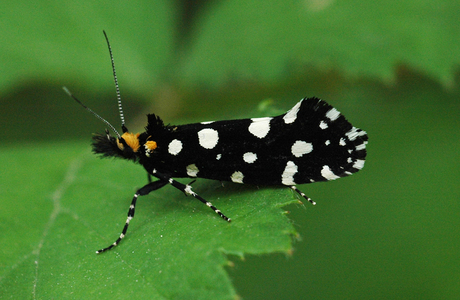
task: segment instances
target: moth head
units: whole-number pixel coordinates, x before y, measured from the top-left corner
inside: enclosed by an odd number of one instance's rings
[[[113,157],[122,158],[130,160],[137,161],[139,153],[140,147],[139,139],[140,133],[134,134],[126,131],[120,136],[112,136],[107,129],[105,134],[97,134],[93,136],[93,152],[100,155],[104,157]]]

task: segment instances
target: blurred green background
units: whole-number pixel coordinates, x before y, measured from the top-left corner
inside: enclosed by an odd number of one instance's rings
[[[301,1],[216,0],[186,1],[20,1],[0,3],[0,127],[2,131],[0,197],[0,298],[73,298],[82,293],[98,298],[140,296],[157,299],[180,298],[157,288],[157,282],[145,275],[149,265],[139,266],[127,256],[93,256],[93,248],[120,228],[109,222],[104,233],[98,234],[84,216],[73,212],[73,206],[56,207],[56,203],[70,188],[85,190],[93,181],[87,180],[75,185],[72,177],[82,165],[91,167],[95,178],[105,174],[112,165],[111,161],[101,162],[90,154],[89,142],[91,133],[103,131],[104,125],[77,106],[61,89],[66,86],[90,107],[118,127],[118,116],[109,57],[102,31],[106,30],[112,44],[128,127],[140,129],[145,125],[145,113],[155,112],[167,122],[181,124],[189,122],[265,115],[260,103],[268,103],[273,114],[287,110],[304,96],[318,96],[338,108],[355,125],[369,133],[368,157],[365,168],[354,176],[334,182],[301,186],[302,190],[317,202],[317,206],[291,204],[285,207],[300,238],[293,238],[293,250],[257,255],[229,252],[226,270],[234,289],[219,298],[267,299],[457,299],[460,292],[460,193],[459,182],[460,114],[460,2],[452,0],[422,1],[305,0]],[[87,197],[95,205],[88,212],[90,218],[109,212],[108,220],[123,223],[130,192],[146,178],[140,167],[121,164],[111,169],[120,182],[105,181],[104,188],[115,192],[119,200],[108,207],[97,199],[105,198],[105,191],[96,190]],[[212,286],[198,287],[202,282],[196,281],[198,292],[189,298],[216,298]],[[102,278],[106,281],[92,295],[89,289]],[[217,204],[218,193],[200,193]],[[73,248],[82,257],[66,256],[67,247]],[[129,274],[123,278],[111,273],[113,267]],[[138,228],[148,223],[139,211]],[[57,217],[59,212],[69,213],[69,221]],[[65,237],[53,232],[59,228],[67,229]],[[65,240],[60,247],[53,248],[53,240]],[[226,225],[205,221],[209,227]],[[170,290],[183,288],[171,282]],[[128,243],[134,246],[140,241],[132,239]],[[284,196],[293,199],[288,190]],[[260,195],[256,189],[249,194]]]

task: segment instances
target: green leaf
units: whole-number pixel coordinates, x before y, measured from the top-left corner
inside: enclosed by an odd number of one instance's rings
[[[3,247],[0,259],[3,265],[0,281],[0,293],[18,298],[60,298],[64,297],[81,298],[102,295],[121,298],[142,296],[151,299],[235,299],[235,291],[223,267],[229,264],[227,254],[243,257],[246,253],[257,254],[277,252],[290,253],[295,230],[281,207],[299,200],[286,188],[262,188],[226,183],[223,187],[220,182],[200,180],[193,185],[195,191],[204,197],[232,218],[232,223],[227,223],[202,203],[169,186],[139,199],[135,218],[131,222],[127,236],[117,248],[96,256],[95,251],[112,243],[118,236],[124,224],[128,207],[135,189],[146,183],[146,174],[142,168],[123,161],[99,160],[88,153],[88,144],[58,143],[52,145],[44,144],[34,149],[3,149],[1,157],[13,161],[17,170],[28,170],[32,160],[39,163],[40,167],[29,173],[35,178],[23,178],[28,188],[22,189],[17,176],[4,179],[2,189],[10,201],[2,204],[12,209],[2,216],[2,231],[15,230],[13,235],[2,236],[1,244],[10,246]]]
[[[199,19],[196,32],[196,40],[181,70],[175,75],[183,77],[186,82],[200,81],[210,83],[221,84],[233,79],[276,81],[306,65],[318,67],[322,69],[335,68],[343,69],[350,74],[389,79],[393,77],[393,70],[396,63],[403,62],[422,70],[446,83],[452,80],[452,65],[459,62],[457,51],[460,47],[458,14],[460,2],[451,0],[433,1],[401,1],[395,0],[380,2],[360,0],[346,1],[294,1],[237,0],[233,1],[223,1],[211,7],[203,17]]]
[[[58,81],[61,86],[77,80],[92,89],[113,88],[113,84],[106,43],[101,30],[106,30],[111,41],[117,62],[117,68],[120,74],[124,74],[122,82],[125,87],[134,86],[142,90],[147,89],[158,80],[159,75],[156,71],[166,68],[173,52],[173,30],[176,11],[171,1],[157,0],[152,1],[138,0],[127,2],[85,1],[50,1],[46,2],[20,0],[2,3],[2,18],[0,22],[3,44],[0,50],[0,59],[3,63],[0,75],[0,90],[16,85],[19,81],[23,84],[28,81]]]
[[[457,299],[459,291],[459,203],[459,75],[452,72],[458,64],[459,34],[458,1],[251,1],[205,1],[210,4],[197,13],[190,27],[186,46],[178,48],[177,27],[182,11],[170,1],[142,1],[110,3],[99,1],[59,2],[5,1],[1,5],[0,27],[2,34],[0,85],[0,125],[2,129],[0,197],[0,298],[52,298],[173,298],[186,284],[192,297],[200,285],[204,294],[224,298],[238,294],[247,299],[347,299]],[[108,32],[114,53],[127,116],[139,128],[145,125],[145,117],[134,120],[136,112],[160,114],[168,123],[184,117],[194,121],[254,116],[248,113],[263,99],[273,98],[277,107],[286,109],[301,97],[317,95],[336,106],[357,126],[369,131],[369,156],[363,171],[349,178],[301,188],[319,204],[306,212],[293,206],[291,217],[304,240],[296,245],[294,255],[286,260],[286,249],[270,255],[246,255],[243,262],[238,257],[243,253],[252,253],[253,248],[240,249],[220,248],[214,240],[203,250],[203,240],[212,236],[206,229],[221,235],[233,230],[250,235],[235,222],[246,219],[237,204],[254,206],[252,195],[266,199],[266,203],[289,202],[295,197],[285,189],[255,188],[201,181],[194,183],[195,190],[235,220],[229,225],[200,203],[169,187],[139,200],[138,210],[125,240],[114,251],[98,256],[92,252],[113,242],[122,228],[133,192],[145,182],[145,174],[136,166],[113,161],[100,161],[89,155],[87,143],[68,141],[103,129],[99,122],[79,112],[62,91],[63,84],[112,123],[117,118],[116,106],[109,100],[114,98],[113,81],[102,29]],[[171,276],[170,269],[186,263],[195,270],[186,269],[188,278]],[[191,239],[188,235],[196,236],[197,248],[186,253],[177,244]],[[294,234],[289,225],[280,242]],[[202,274],[207,266],[211,272],[199,278],[193,271]],[[157,247],[166,241],[173,245],[168,248]],[[160,254],[169,257],[169,261],[159,261]],[[222,268],[230,273],[233,288]],[[154,105],[141,110],[139,103]],[[60,202],[52,200],[61,191]],[[183,255],[177,258],[169,248]],[[223,267],[231,260],[235,267]],[[185,246],[195,248],[195,240]],[[207,226],[195,227],[200,220]]]
[[[460,2],[451,0],[429,1],[399,1],[371,2],[362,0],[338,1],[248,0],[216,1],[196,13],[195,21],[187,31],[191,37],[187,41],[188,48],[179,52],[175,51],[182,42],[177,31],[183,8],[179,2],[159,0],[151,1],[140,0],[108,4],[104,1],[81,1],[77,3],[57,1],[53,5],[21,0],[2,4],[2,18],[0,25],[3,40],[8,41],[0,49],[0,58],[3,62],[0,74],[0,91],[26,80],[58,80],[61,85],[65,78],[78,81],[91,89],[112,88],[109,60],[101,30],[106,30],[111,40],[123,89],[149,96],[164,81],[189,85],[203,84],[218,85],[235,80],[278,81],[308,65],[323,69],[340,68],[350,74],[389,79],[393,77],[393,68],[397,62],[407,63],[446,83],[451,83],[452,66],[458,63],[457,51],[460,47],[458,13]]]

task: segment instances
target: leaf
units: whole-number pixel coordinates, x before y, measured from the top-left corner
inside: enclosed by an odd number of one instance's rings
[[[14,149],[3,150],[1,157],[12,157],[18,170],[26,170],[31,158],[41,162],[29,172],[38,178],[28,181],[29,189],[21,191],[17,177],[9,178],[1,184],[15,188],[7,191],[11,202],[3,205],[23,211],[10,211],[2,216],[2,224],[12,226],[16,234],[3,236],[1,242],[12,246],[4,249],[0,261],[4,262],[0,279],[0,294],[27,298],[32,292],[33,298],[60,298],[64,297],[81,298],[99,295],[109,295],[116,298],[137,297],[142,296],[151,299],[233,299],[237,296],[224,267],[228,262],[227,254],[243,257],[246,253],[255,254],[278,252],[290,253],[292,238],[296,233],[281,207],[299,200],[286,188],[262,188],[226,183],[224,187],[218,182],[201,180],[193,184],[193,189],[232,218],[232,223],[225,222],[204,204],[168,186],[138,200],[136,216],[132,221],[127,235],[120,245],[107,253],[96,255],[95,250],[107,246],[116,239],[124,224],[128,207],[135,189],[146,182],[146,174],[142,168],[122,161],[100,160],[88,154],[88,144],[60,143],[34,149],[21,150],[15,155],[10,154]],[[57,155],[47,156],[51,149]],[[75,155],[85,149],[85,153]]]
[[[393,77],[393,69],[396,64],[402,62],[422,70],[445,83],[450,82],[452,78],[452,65],[458,63],[458,56],[452,49],[460,49],[458,14],[460,7],[459,1],[443,0],[434,4],[429,1],[398,1],[372,2],[359,0],[351,1],[268,1],[260,0],[246,1],[222,1],[208,9],[203,17],[198,19],[195,42],[181,70],[175,75],[183,77],[185,82],[202,82],[220,84],[233,80],[269,81],[273,82],[310,65],[321,69],[336,68],[345,70],[349,74],[389,79]]]
[[[51,4],[38,1],[20,0],[2,4],[2,17],[0,28],[3,33],[2,38],[6,41],[0,49],[0,58],[3,62],[0,74],[0,91],[17,84],[35,80],[59,82],[61,86],[77,80],[85,86],[95,89],[105,87],[113,89],[113,84],[106,43],[101,30],[106,30],[111,41],[116,58],[125,57],[117,63],[118,71],[126,76],[122,81],[126,89],[131,85],[142,89],[150,87],[158,78],[158,74],[150,70],[163,70],[171,59],[173,44],[173,32],[175,13],[171,1],[157,0],[152,1],[138,0],[127,2],[86,1],[72,2],[55,1]]]
[[[3,62],[0,77],[0,90],[35,79],[57,81],[77,81],[91,89],[113,88],[107,51],[102,32],[104,28],[109,35],[115,55],[120,82],[124,91],[135,91],[142,95],[148,95],[163,82],[195,86],[201,84],[217,86],[230,81],[266,81],[275,82],[309,66],[321,69],[342,69],[350,74],[389,79],[393,77],[393,69],[396,63],[405,63],[423,71],[444,83],[451,83],[452,65],[459,63],[456,51],[460,46],[458,17],[456,12],[460,9],[458,1],[446,0],[437,1],[435,6],[431,1],[398,1],[372,2],[360,0],[348,1],[287,1],[283,0],[215,1],[200,11],[188,31],[191,36],[187,41],[188,48],[179,53],[174,51],[182,41],[174,39],[181,36],[177,31],[182,7],[174,5],[174,1],[146,1],[141,0],[108,4],[104,1],[57,2],[53,5],[21,0],[2,4],[2,20],[0,24],[6,44],[0,49],[0,57]]]
[[[126,238],[113,252],[96,257],[92,252],[111,243],[120,233],[134,189],[146,181],[139,167],[95,160],[88,152],[88,145],[64,140],[78,134],[90,135],[97,127],[72,109],[62,110],[67,100],[61,89],[64,84],[104,116],[116,118],[116,107],[110,112],[110,102],[101,99],[114,94],[107,50],[101,31],[107,30],[114,50],[123,98],[157,105],[162,98],[170,116],[176,114],[199,120],[205,116],[239,116],[256,102],[271,96],[277,103],[296,101],[304,95],[317,95],[333,104],[357,126],[369,131],[369,159],[363,172],[339,181],[302,187],[318,204],[306,219],[303,209],[294,209],[291,216],[304,240],[297,245],[292,259],[286,259],[285,251],[267,256],[246,255],[244,262],[224,252],[206,252],[205,267],[208,260],[214,262],[215,277],[221,276],[219,267],[233,260],[235,267],[226,267],[239,294],[246,299],[314,298],[321,299],[393,299],[457,299],[459,292],[458,226],[459,196],[458,74],[449,73],[458,63],[458,1],[405,1],[401,2],[331,1],[214,1],[194,19],[200,22],[191,25],[189,47],[178,53],[173,51],[178,14],[171,1],[139,1],[107,4],[101,1],[57,2],[12,1],[2,3],[2,34],[0,86],[2,118],[0,240],[0,297],[17,299],[38,298],[126,298],[130,296],[164,299],[175,295],[161,293],[157,286],[162,273],[150,271],[159,251],[168,251],[154,246],[162,242],[162,218],[194,220],[178,228],[167,223],[169,233],[181,228],[180,237],[163,236],[176,244],[190,232],[196,234],[194,225],[199,219],[218,234],[236,223],[227,224],[201,204],[169,187],[139,200],[139,209]],[[195,190],[235,219],[234,196],[247,193],[246,188],[199,181],[194,184]],[[53,219],[53,194],[65,186],[58,215]],[[66,186],[64,179],[71,165],[79,167],[74,181]],[[215,285],[231,296],[235,293],[225,280]],[[286,198],[285,190],[270,190],[263,188],[249,193],[279,192]],[[174,292],[188,282],[169,281]],[[227,199],[220,199],[222,193],[231,193]],[[156,107],[141,112],[159,112]],[[134,105],[125,101],[125,110]],[[286,200],[294,199],[288,190]],[[97,105],[107,106],[107,113]]]

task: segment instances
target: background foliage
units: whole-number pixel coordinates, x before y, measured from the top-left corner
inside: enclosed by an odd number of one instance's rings
[[[79,298],[86,297],[123,299],[132,295],[157,299],[186,298],[304,299],[455,299],[460,292],[459,221],[459,101],[460,4],[456,1],[388,1],[384,2],[315,0],[303,1],[178,1],[137,1],[18,1],[1,3],[0,86],[0,127],[2,131],[0,197],[0,298]],[[132,192],[145,182],[145,174],[137,165],[93,158],[88,143],[92,132],[104,130],[101,124],[74,104],[62,91],[63,84],[114,125],[118,124],[110,63],[102,31],[107,30],[114,52],[129,129],[144,127],[146,112],[155,112],[171,123],[279,114],[304,96],[319,96],[334,105],[356,125],[370,133],[369,156],[363,171],[349,178],[329,183],[301,186],[319,205],[301,207],[288,189],[247,187],[201,180],[194,184],[196,190],[233,218],[233,224],[226,224],[201,204],[168,187],[142,199],[127,239],[114,251],[96,257],[93,251],[112,242],[121,228]]]

